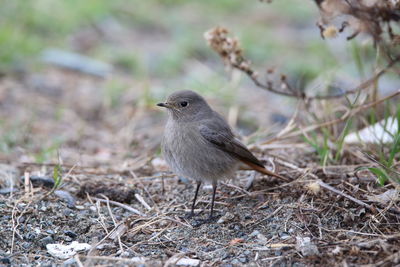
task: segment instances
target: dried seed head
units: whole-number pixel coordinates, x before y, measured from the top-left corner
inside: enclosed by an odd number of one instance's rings
[[[233,67],[241,70],[254,77],[257,75],[250,67],[250,62],[243,57],[242,50],[240,47],[239,41],[233,37],[228,37],[229,32],[226,28],[220,27],[216,27],[204,33],[204,37],[210,47],[220,55],[224,62],[224,63]]]
[[[307,187],[308,191],[314,194],[315,195],[317,195],[321,190],[321,188],[318,182],[312,182],[308,184]]]
[[[333,38],[337,37],[338,33],[338,29],[335,26],[331,25],[324,29],[322,33],[325,38]]]

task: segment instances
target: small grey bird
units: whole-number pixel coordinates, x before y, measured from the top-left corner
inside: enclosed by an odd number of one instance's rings
[[[206,181],[211,183],[213,187],[213,192],[211,205],[210,220],[213,214],[215,195],[218,181],[225,178],[233,177],[234,173],[238,166],[239,162],[243,162],[255,170],[264,174],[277,177],[288,181],[288,179],[267,170],[261,162],[238,140],[234,136],[231,129],[228,124],[221,115],[214,111],[208,104],[203,97],[192,91],[188,90],[174,92],[168,97],[166,102],[157,104],[158,106],[167,108],[169,115],[164,134],[162,144],[162,151],[166,161],[174,172],[178,175],[194,179],[197,183],[197,185],[191,209],[190,217],[194,215],[194,210],[198,192],[202,182]]]

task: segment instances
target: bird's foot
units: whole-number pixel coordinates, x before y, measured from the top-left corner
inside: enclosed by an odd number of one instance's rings
[[[222,217],[219,215],[218,215],[209,216],[209,217],[205,219],[196,219],[191,222],[191,225],[194,227],[199,227],[204,224],[208,224],[215,223],[219,217]]]
[[[196,217],[202,214],[203,212],[203,210],[202,210],[196,214],[195,212],[192,212],[194,211],[188,213],[183,216],[180,217],[180,218],[188,220],[194,218],[192,217]]]

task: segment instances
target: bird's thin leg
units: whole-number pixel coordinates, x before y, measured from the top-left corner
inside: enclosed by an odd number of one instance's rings
[[[198,181],[197,184],[195,193],[192,205],[190,215],[189,213],[189,218],[194,216],[194,210],[196,202],[196,201],[201,184],[201,181]]]
[[[217,187],[217,183],[213,182],[212,186],[213,188],[213,192],[212,196],[211,207],[209,219],[212,219],[213,217],[214,204],[216,191]]]

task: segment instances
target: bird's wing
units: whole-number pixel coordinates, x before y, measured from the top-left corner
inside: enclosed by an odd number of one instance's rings
[[[235,138],[232,132],[226,122],[222,119],[218,117],[218,119],[210,120],[204,120],[199,127],[199,130],[202,137],[213,144],[220,149],[226,152],[247,164],[248,163],[259,166],[264,168],[264,166],[244,145],[239,141]]]
[[[264,165],[238,140],[234,136],[230,128],[223,118],[218,115],[214,120],[204,120],[199,127],[199,131],[202,137],[209,142],[213,144],[218,148],[226,152],[249,166],[255,170],[261,173],[279,178],[289,182],[289,179],[265,169]]]

